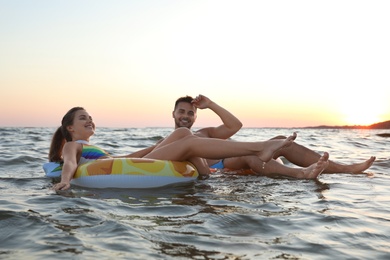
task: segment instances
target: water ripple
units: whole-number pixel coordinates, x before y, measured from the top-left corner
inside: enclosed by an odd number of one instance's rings
[[[56,128],[0,128],[0,254],[6,259],[91,259],[97,256],[104,259],[319,259],[386,259],[390,253],[388,246],[390,230],[389,190],[390,180],[390,163],[388,139],[377,135],[384,131],[297,129],[244,129],[234,136],[233,140],[255,141],[268,139],[278,135],[288,135],[295,131],[299,132],[296,142],[320,152],[329,151],[332,160],[349,163],[367,159],[373,154],[378,158],[371,168],[373,176],[345,174],[322,174],[317,181],[266,178],[266,177],[216,173],[206,180],[187,185],[148,190],[108,189],[90,189],[75,187],[68,191],[57,193],[50,189],[55,181],[44,178],[41,164],[46,161],[51,136]],[[101,128],[91,140],[113,154],[126,154],[151,145],[170,132],[172,128]]]

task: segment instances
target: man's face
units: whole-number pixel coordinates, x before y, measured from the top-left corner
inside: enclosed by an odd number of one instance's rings
[[[186,128],[190,129],[195,121],[197,116],[196,112],[196,108],[191,104],[186,102],[180,102],[172,113],[175,123],[175,128],[184,127],[188,127]]]

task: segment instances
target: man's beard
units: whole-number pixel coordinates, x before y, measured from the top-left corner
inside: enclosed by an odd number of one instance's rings
[[[189,129],[191,129],[191,128],[193,124],[194,123],[190,121],[186,123],[183,123],[183,122],[179,120],[175,120],[175,123],[177,128],[180,127],[185,127]]]

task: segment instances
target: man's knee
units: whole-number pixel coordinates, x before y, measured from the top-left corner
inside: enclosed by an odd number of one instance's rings
[[[271,140],[276,139],[285,139],[288,137],[280,135],[272,138],[271,139]]]
[[[178,128],[173,132],[176,136],[184,138],[182,137],[184,137],[193,135],[191,131],[187,128],[185,127],[181,127],[179,128]]]

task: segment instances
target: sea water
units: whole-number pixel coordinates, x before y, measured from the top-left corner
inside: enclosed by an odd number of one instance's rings
[[[232,173],[215,172],[210,178],[187,185],[155,189],[89,189],[73,186],[67,191],[56,193],[51,188],[55,180],[46,178],[41,165],[46,162],[51,138],[54,128],[0,128],[0,259],[237,259],[390,259],[390,139],[377,135],[390,130],[353,130],[265,128],[242,129],[232,139],[244,141],[255,141],[268,139],[278,135],[290,135],[294,130],[298,132],[297,142],[319,153],[326,151],[330,153],[330,159],[343,163],[361,162],[374,155],[377,159],[368,171],[373,176],[362,174],[323,174],[316,180],[275,179],[257,176],[244,176]],[[151,145],[171,132],[171,128],[99,128],[90,141],[115,155],[126,154]]]

